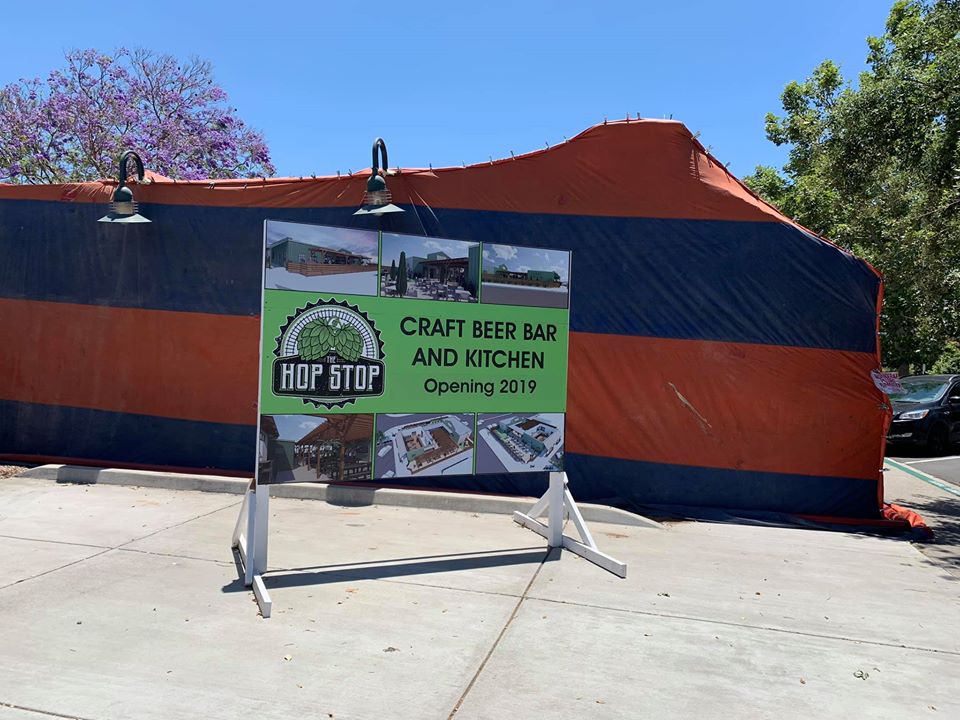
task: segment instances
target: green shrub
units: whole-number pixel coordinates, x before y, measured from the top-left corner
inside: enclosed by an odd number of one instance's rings
[[[953,340],[947,342],[939,357],[930,370],[932,374],[960,374],[960,342]]]

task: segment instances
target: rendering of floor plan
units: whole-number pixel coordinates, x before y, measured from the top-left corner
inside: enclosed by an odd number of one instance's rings
[[[558,471],[563,469],[563,450],[564,416],[558,413],[542,413],[538,414],[481,414],[478,418],[478,433],[481,440],[478,446],[477,465],[476,470],[477,474],[532,471]]]
[[[411,476],[415,475],[468,474],[472,472],[474,442],[473,414],[467,414],[425,415],[377,415],[377,451],[375,474],[377,478]]]

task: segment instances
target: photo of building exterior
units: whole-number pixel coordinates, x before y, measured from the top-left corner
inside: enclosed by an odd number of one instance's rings
[[[307,276],[376,270],[369,259],[365,256],[346,251],[305,244],[288,237],[270,246],[268,259],[270,267],[285,267],[288,271]]]
[[[546,287],[557,288],[561,287],[560,275],[554,271],[533,270],[519,271],[511,271],[505,264],[501,264],[491,272],[485,271],[482,276],[482,280],[492,283],[535,287]]]
[[[293,482],[341,482],[370,480],[372,476],[371,453],[373,437],[373,414],[343,415],[261,415],[258,457],[258,481],[265,484]]]
[[[484,244],[481,297],[483,303],[562,308],[569,307],[569,276],[570,252],[497,244]]]
[[[381,478],[438,475],[448,474],[453,475],[473,473],[474,419],[473,414],[455,414],[437,415],[422,414],[418,415],[377,415],[375,477]]]
[[[383,233],[381,247],[380,284],[381,296],[462,302],[477,302],[481,261],[480,244],[462,241],[387,233]]]
[[[265,287],[269,289],[282,289],[303,291],[368,295],[376,295],[377,273],[378,233],[372,231],[272,221],[267,221],[265,228],[266,238],[265,263]]]
[[[512,472],[559,471],[563,469],[564,414],[559,413],[543,413],[539,414],[479,414],[476,474]]]

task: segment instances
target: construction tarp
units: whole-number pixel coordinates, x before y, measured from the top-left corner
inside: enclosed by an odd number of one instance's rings
[[[882,279],[867,263],[803,229],[752,194],[704,149],[681,123],[647,120],[601,124],[560,145],[518,157],[459,168],[389,171],[388,186],[405,213],[384,216],[382,230],[573,251],[566,460],[572,490],[579,499],[633,507],[652,504],[725,508],[851,518],[879,518],[882,508],[881,463],[889,411],[869,372],[879,367],[878,326]],[[251,474],[254,467],[260,287],[264,219],[376,229],[377,219],[352,216],[363,199],[367,172],[340,177],[184,182],[155,177],[133,189],[150,224],[116,225],[95,222],[106,210],[115,182],[0,187],[0,458]],[[527,494],[542,489],[543,476],[424,478],[423,485]]]

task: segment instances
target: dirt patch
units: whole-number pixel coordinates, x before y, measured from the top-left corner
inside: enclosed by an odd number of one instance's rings
[[[18,475],[27,469],[26,467],[20,466],[0,465],[0,480]]]

